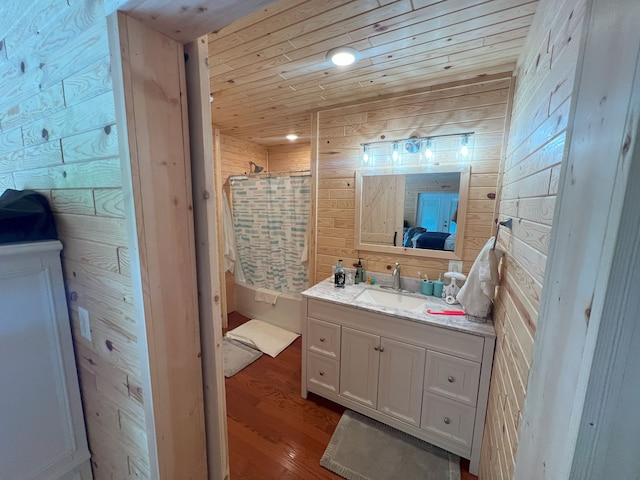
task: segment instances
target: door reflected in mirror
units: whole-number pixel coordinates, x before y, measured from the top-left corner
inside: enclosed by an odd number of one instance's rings
[[[393,171],[386,169],[364,169],[356,172],[356,241],[358,249],[388,253],[456,259],[461,258],[470,168],[446,167],[407,167]]]

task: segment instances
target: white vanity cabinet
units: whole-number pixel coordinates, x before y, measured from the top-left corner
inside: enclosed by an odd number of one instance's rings
[[[61,243],[55,241],[0,245],[0,480],[91,480],[91,471],[88,449],[60,260]]]
[[[340,367],[340,394],[344,397],[355,401],[413,425],[419,426],[422,400],[422,388],[426,350],[423,348],[345,327],[342,330],[342,347]]]
[[[312,392],[466,458],[470,459],[470,472],[477,474],[483,433],[495,341],[492,326],[476,327],[481,333],[463,331],[415,319],[335,302],[339,294],[334,292],[332,302],[312,297],[313,287],[304,294],[302,397]]]

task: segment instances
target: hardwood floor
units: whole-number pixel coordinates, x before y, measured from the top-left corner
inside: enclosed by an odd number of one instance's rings
[[[274,480],[278,479],[289,480],[342,479],[319,465],[319,461],[345,408],[311,393],[306,401],[300,395],[301,337],[295,342],[274,359],[265,355],[226,381],[226,388],[231,480],[246,479]],[[230,330],[249,319],[233,311],[228,317]],[[478,480],[468,472],[468,462],[461,461],[462,480]]]

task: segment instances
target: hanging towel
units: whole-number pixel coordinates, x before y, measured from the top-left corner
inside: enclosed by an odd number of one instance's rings
[[[224,272],[233,271],[236,263],[236,250],[235,235],[233,225],[233,220],[229,206],[226,193],[224,190],[222,194],[223,198],[223,224]]]
[[[255,292],[255,301],[267,303],[275,305],[280,294],[278,292],[270,290],[266,288],[257,288]]]
[[[465,283],[459,292],[456,298],[464,307],[467,315],[484,319],[489,315],[495,294],[495,288],[499,283],[498,264],[504,253],[500,248],[493,249],[494,241],[494,237],[491,237],[487,242],[480,252],[471,269]]]
[[[300,263],[305,266],[308,266],[309,254],[309,247],[310,229],[311,227],[310,222],[307,222],[307,227],[305,231],[304,238],[304,244],[303,249],[300,260]]]

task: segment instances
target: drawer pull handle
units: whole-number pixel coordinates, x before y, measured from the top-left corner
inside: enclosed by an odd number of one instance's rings
[[[325,337],[320,337],[320,342],[325,342]]]
[[[384,348],[381,346],[380,348],[379,346],[379,351],[382,352],[384,352]]]
[[[322,376],[324,376],[325,372],[323,371],[319,371],[319,375]]]
[[[447,417],[446,416],[443,420],[445,424],[449,425],[450,423],[450,419]]]
[[[455,377],[451,376],[448,377],[448,382],[450,383],[454,383],[455,381]]]
[[[377,351],[381,350],[380,349],[380,347],[378,346],[374,346],[374,350]]]

